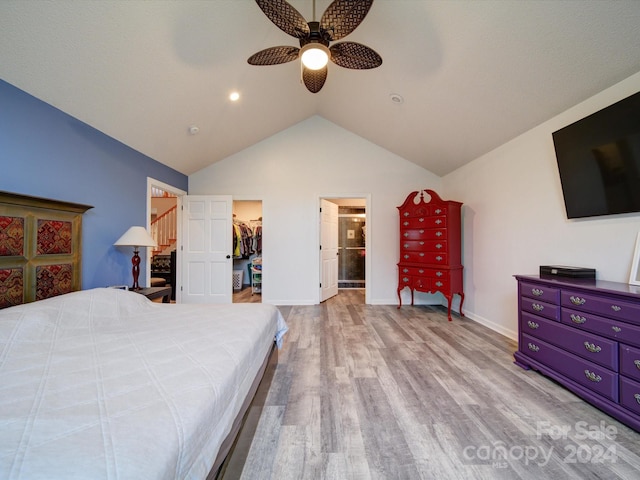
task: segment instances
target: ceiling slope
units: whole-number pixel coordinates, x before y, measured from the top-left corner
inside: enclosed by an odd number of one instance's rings
[[[640,71],[640,1],[601,1],[458,1],[376,0],[364,22],[346,38],[370,46],[383,57],[383,65],[373,70],[346,70],[330,63],[327,81],[320,93],[312,94],[301,84],[299,61],[261,68],[246,64],[252,53],[273,45],[295,45],[295,41],[272,24],[252,0],[113,1],[87,2],[64,0],[45,2],[7,0],[0,2],[0,78],[182,173],[189,174],[246,148],[313,115],[318,114],[352,132],[441,176],[446,174],[602,90]],[[291,0],[291,4],[308,20],[313,19],[312,0]],[[317,0],[317,18],[331,1]],[[234,89],[241,93],[240,101],[231,102],[227,96]],[[403,103],[391,101],[390,94],[402,95]],[[191,125],[199,126],[198,135],[188,133]]]

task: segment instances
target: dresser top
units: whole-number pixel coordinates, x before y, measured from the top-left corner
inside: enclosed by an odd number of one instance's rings
[[[640,286],[636,286],[624,283],[614,282],[604,280],[581,278],[574,278],[542,275],[515,275],[515,279],[526,281],[543,282],[547,284],[552,284],[558,287],[562,287],[602,293],[610,293],[630,297],[636,300],[640,299]]]

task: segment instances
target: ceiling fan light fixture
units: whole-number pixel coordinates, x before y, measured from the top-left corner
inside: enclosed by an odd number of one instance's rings
[[[329,48],[320,43],[312,42],[303,46],[300,50],[301,61],[305,67],[311,70],[319,70],[323,68],[327,65],[330,55]]]

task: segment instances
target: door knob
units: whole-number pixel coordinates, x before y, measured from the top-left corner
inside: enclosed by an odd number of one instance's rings
[[[227,255],[226,258],[229,259],[232,257],[229,255]]]

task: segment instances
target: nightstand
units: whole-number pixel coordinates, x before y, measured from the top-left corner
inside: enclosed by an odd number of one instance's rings
[[[172,292],[172,286],[165,286],[163,287],[157,287],[143,288],[139,290],[130,290],[136,293],[141,294],[145,296],[151,300],[162,298],[162,303],[170,303],[171,296]]]

